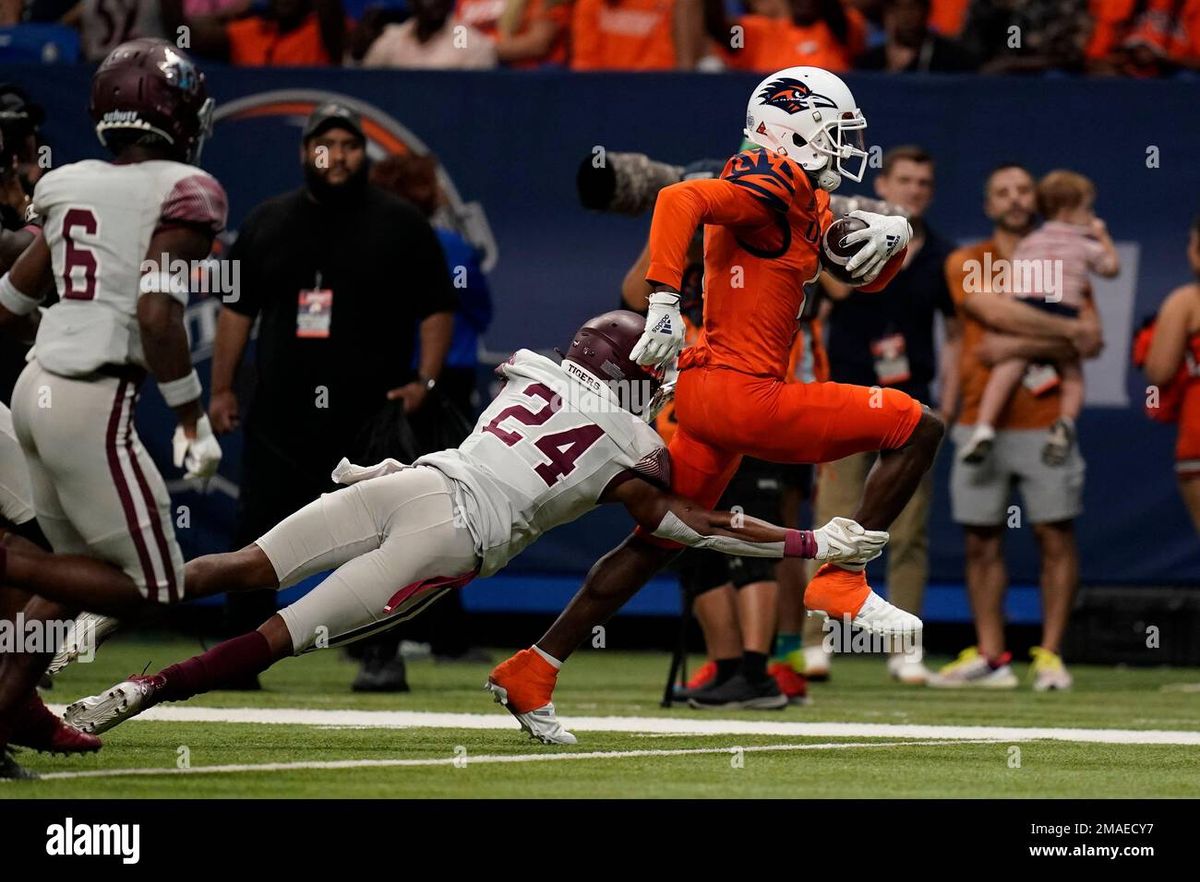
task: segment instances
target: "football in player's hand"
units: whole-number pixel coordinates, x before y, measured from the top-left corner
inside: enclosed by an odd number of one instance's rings
[[[822,268],[830,273],[837,280],[850,285],[854,284],[859,280],[852,279],[846,269],[846,264],[863,246],[865,242],[846,244],[844,238],[851,233],[866,229],[868,225],[860,219],[846,216],[834,221],[827,229],[823,237],[821,258]]]

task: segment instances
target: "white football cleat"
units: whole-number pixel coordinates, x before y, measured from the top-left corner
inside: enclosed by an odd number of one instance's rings
[[[156,696],[161,687],[161,677],[135,676],[112,687],[99,695],[83,698],[69,705],[63,715],[64,721],[85,733],[96,734],[105,732],[156,704]]]
[[[864,601],[856,614],[851,619],[847,613],[848,624],[872,634],[886,637],[912,639],[922,632],[923,624],[920,618],[899,608],[885,600],[872,590]],[[819,615],[827,620],[831,618],[824,610],[809,610],[808,615]]]
[[[906,685],[925,685],[932,674],[923,663],[923,651],[918,647],[910,652],[897,652],[890,655],[887,661],[887,670],[890,678]]]
[[[98,646],[119,627],[119,621],[115,618],[84,612],[79,615],[69,628],[64,643],[53,657],[45,673],[49,675],[56,674],[78,659],[80,655],[93,653]]]
[[[552,702],[525,713],[518,712],[509,704],[507,689],[489,680],[485,685],[485,689],[493,694],[495,702],[500,703],[513,714],[522,728],[532,738],[545,744],[575,745],[578,739],[563,727],[558,719]]]

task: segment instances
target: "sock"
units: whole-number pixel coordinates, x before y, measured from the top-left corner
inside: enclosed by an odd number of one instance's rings
[[[556,670],[561,670],[564,663],[547,653],[535,644],[530,648],[535,652]]]
[[[238,679],[256,675],[266,670],[273,662],[267,638],[256,630],[219,644],[206,652],[164,669],[159,675],[165,681],[160,701],[178,701],[215,689]]]
[[[736,674],[742,666],[742,659],[739,657],[728,659],[716,659],[716,675],[713,682],[718,684],[726,681]]]
[[[802,633],[791,633],[779,632],[776,636],[774,647],[774,658],[781,660],[786,660],[790,653],[800,649],[802,645]]]
[[[742,658],[741,670],[748,681],[753,682],[760,682],[767,678],[766,669],[768,658],[767,654],[750,651],[744,651]]]

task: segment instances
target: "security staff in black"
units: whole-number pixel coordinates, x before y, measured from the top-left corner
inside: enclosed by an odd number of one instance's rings
[[[318,107],[306,122],[300,150],[306,185],[258,205],[245,220],[229,255],[236,285],[220,311],[213,352],[210,418],[218,434],[239,426],[240,406],[233,382],[255,320],[259,319],[252,400],[248,403],[236,539],[239,546],[252,542],[284,517],[331,489],[330,472],[342,456],[355,456],[366,428],[391,401],[402,401],[405,412],[418,411],[436,384],[451,339],[456,298],[437,235],[414,206],[368,184],[368,162],[360,115],[335,102]],[[231,606],[231,625],[254,627],[275,611],[273,595]],[[422,349],[418,369],[413,369],[413,348],[419,332]]]

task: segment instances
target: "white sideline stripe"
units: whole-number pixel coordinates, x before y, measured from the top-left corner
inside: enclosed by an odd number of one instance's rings
[[[816,722],[785,722],[687,717],[560,717],[566,729],[584,732],[653,733],[680,735],[753,735],[834,738],[979,739],[1019,740],[1046,739],[1071,742],[1125,744],[1200,745],[1200,732],[1181,730],[1146,730]],[[166,722],[277,724],[379,728],[440,728],[485,730],[516,729],[516,721],[507,713],[454,713],[411,711],[323,710],[288,708],[215,708],[186,705],[162,704],[133,719]],[[53,707],[60,715],[65,706]]]
[[[163,775],[290,771],[295,770],[338,770],[360,768],[418,767],[515,763],[581,760],[593,760],[716,754],[732,754],[736,751],[763,752],[916,746],[974,743],[997,743],[993,738],[971,741],[921,741],[764,745],[759,746],[679,749],[657,749],[568,753],[564,752],[511,755],[486,755],[457,757],[368,760],[303,761],[286,763],[238,764],[193,767],[185,769],[171,768],[140,768],[97,770],[40,774],[38,781],[53,780]]]

